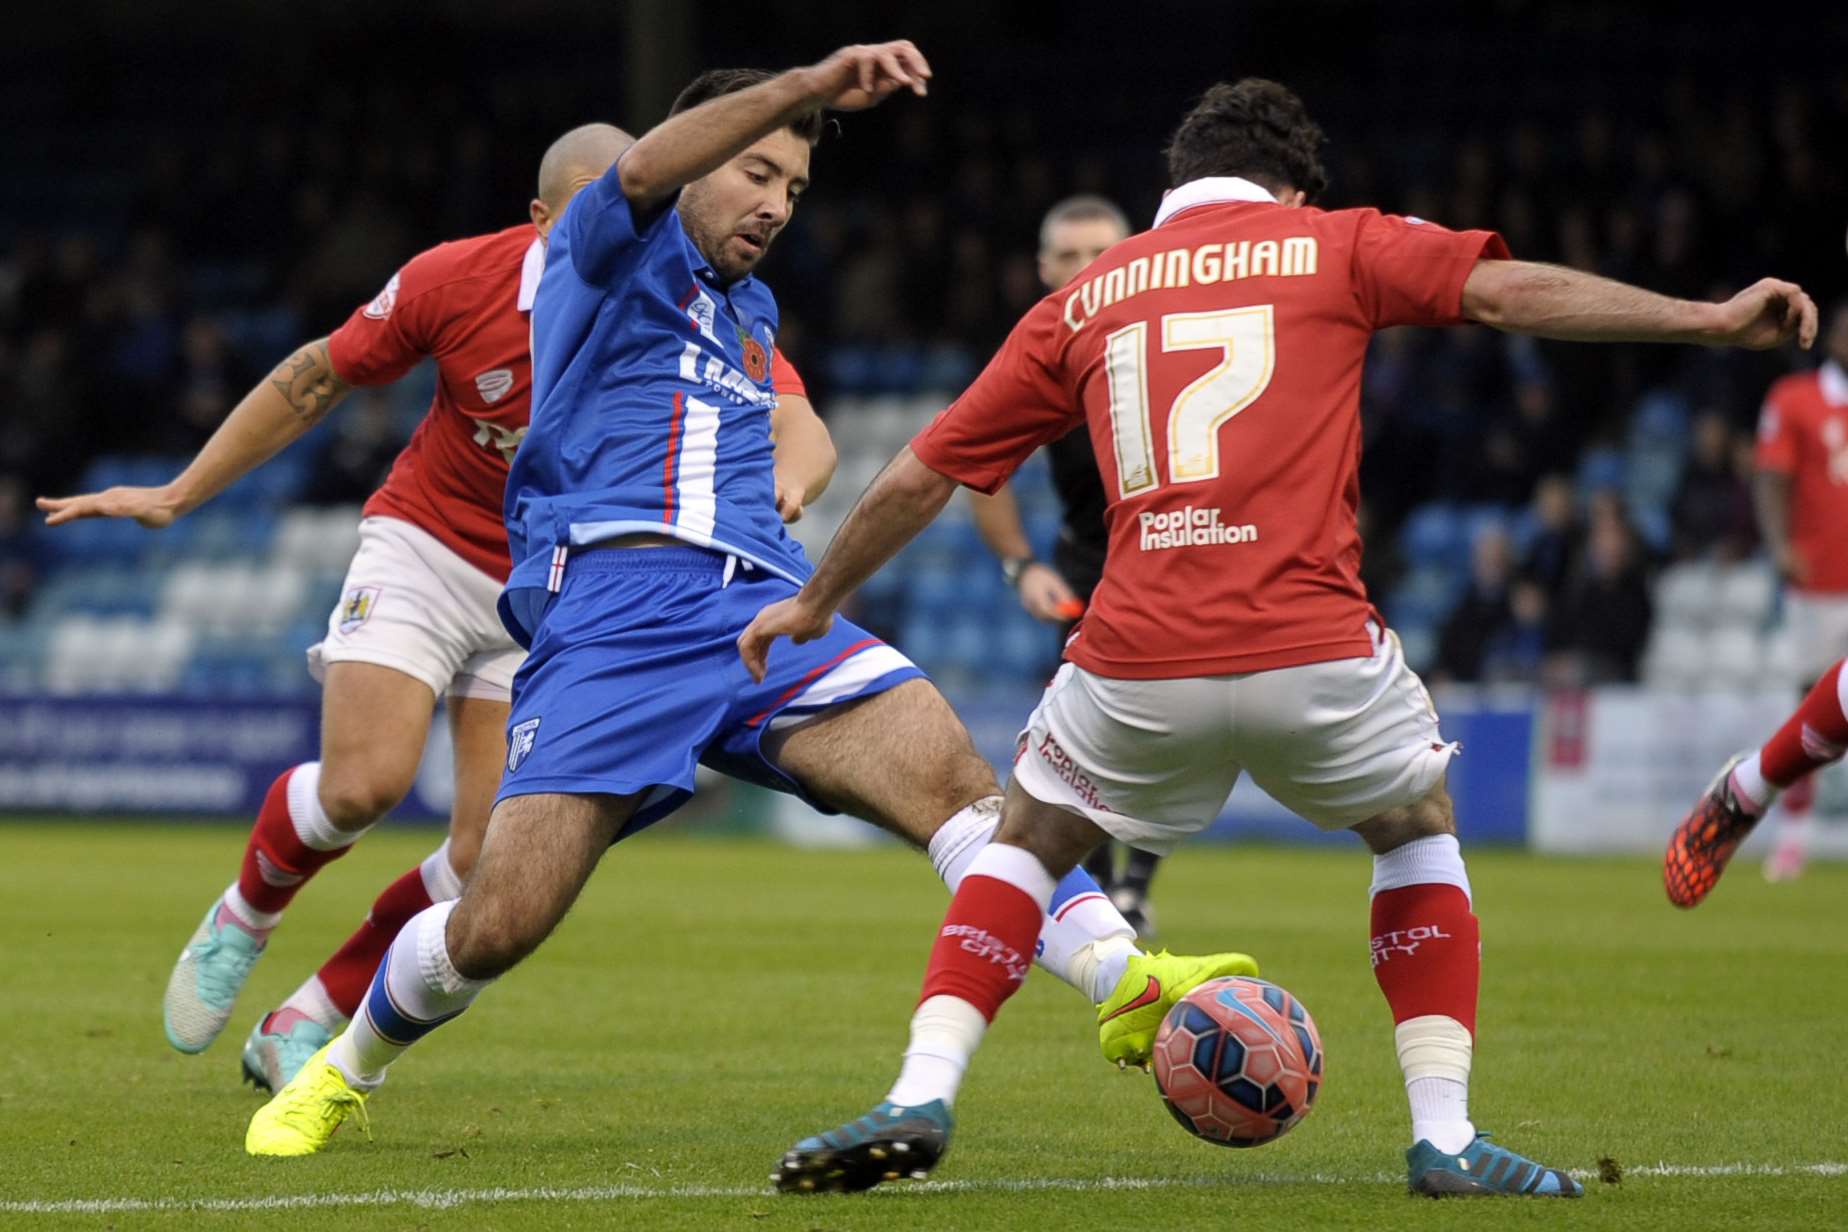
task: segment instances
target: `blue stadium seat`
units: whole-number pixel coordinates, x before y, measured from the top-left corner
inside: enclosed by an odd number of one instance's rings
[[[1626,461],[1622,452],[1609,446],[1589,449],[1582,457],[1577,472],[1577,487],[1582,496],[1605,490],[1623,491],[1626,478]]]
[[[1461,517],[1454,506],[1443,502],[1435,502],[1419,506],[1408,516],[1400,531],[1400,549],[1411,566],[1450,565],[1458,563],[1467,555],[1467,542]]]

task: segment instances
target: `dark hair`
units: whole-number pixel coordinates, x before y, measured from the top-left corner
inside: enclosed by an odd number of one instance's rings
[[[1176,129],[1165,150],[1172,188],[1206,176],[1241,176],[1272,190],[1300,189],[1312,203],[1327,187],[1327,176],[1318,154],[1325,139],[1321,129],[1311,120],[1301,100],[1283,85],[1262,78],[1244,78],[1234,84],[1219,83],[1208,89]]]
[[[669,110],[670,116],[690,109],[713,99],[741,91],[771,80],[778,74],[763,69],[735,68],[708,70],[699,74],[678,95]],[[818,143],[823,133],[825,119],[820,109],[799,114],[786,127],[812,145]]]

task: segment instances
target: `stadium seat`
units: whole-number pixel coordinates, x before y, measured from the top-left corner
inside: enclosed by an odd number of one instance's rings
[[[1581,458],[1577,473],[1577,487],[1582,496],[1604,490],[1624,491],[1626,476],[1626,458],[1616,449],[1605,447],[1589,449]]]
[[[1717,629],[1707,637],[1704,648],[1705,656],[1702,673],[1706,686],[1731,691],[1749,691],[1760,685],[1763,657],[1759,639],[1755,632],[1741,627],[1734,626]]]
[[[1440,501],[1419,506],[1408,516],[1400,532],[1400,548],[1410,566],[1457,567],[1466,561],[1468,545],[1462,520],[1455,506]]]
[[[1674,564],[1663,570],[1654,588],[1654,619],[1658,628],[1672,627],[1702,629],[1710,628],[1717,621],[1720,602],[1719,571],[1708,562],[1694,561]]]
[[[1762,565],[1749,562],[1728,567],[1719,572],[1717,583],[1717,608],[1720,618],[1747,628],[1755,633],[1768,625],[1777,597],[1777,583],[1770,570]]]
[[[1643,683],[1651,687],[1675,691],[1687,691],[1702,688],[1706,681],[1705,660],[1707,650],[1704,636],[1694,628],[1680,625],[1659,625],[1652,631],[1640,666]]]

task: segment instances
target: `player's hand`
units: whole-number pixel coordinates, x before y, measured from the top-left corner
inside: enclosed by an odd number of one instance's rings
[[[154,529],[167,527],[183,512],[178,501],[166,487],[117,486],[100,492],[59,498],[38,497],[36,507],[46,513],[45,525],[55,526],[81,519],[98,517],[131,518],[144,527]]]
[[[1018,593],[1022,607],[1036,619],[1051,624],[1062,624],[1073,618],[1071,614],[1074,610],[1081,612],[1084,605],[1073,590],[1056,570],[1042,562],[1033,562],[1025,566],[1019,574]]]
[[[1810,571],[1808,561],[1794,545],[1787,544],[1775,553],[1775,561],[1779,574],[1784,580],[1800,586],[1808,582]]]
[[[902,88],[909,87],[914,94],[924,97],[932,72],[922,53],[907,39],[880,44],[846,46],[810,69],[823,105],[834,110],[853,111],[872,107]]]
[[[769,605],[758,613],[737,640],[740,657],[755,680],[762,682],[767,670],[767,658],[771,646],[778,637],[786,636],[796,643],[805,643],[825,635],[832,628],[833,612],[814,609],[805,604],[799,594]]]
[[[1796,284],[1776,279],[1766,278],[1741,291],[1731,299],[1717,306],[1719,314],[1715,343],[1755,350],[1764,350],[1783,345],[1794,337],[1803,349],[1810,349],[1818,333],[1818,309],[1813,300]]]
[[[792,524],[800,520],[804,511],[804,488],[787,482],[779,475],[775,480],[775,508],[784,524]]]

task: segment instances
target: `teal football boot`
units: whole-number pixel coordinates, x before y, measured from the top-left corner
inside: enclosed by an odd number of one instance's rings
[[[925,1178],[947,1150],[952,1126],[950,1112],[940,1099],[920,1105],[900,1107],[884,1101],[866,1115],[826,1133],[801,1140],[785,1154],[771,1178],[780,1192],[859,1192],[885,1181]]]
[[[1576,1198],[1583,1196],[1582,1185],[1562,1171],[1541,1165],[1491,1141],[1491,1134],[1479,1133],[1461,1152],[1453,1155],[1438,1150],[1427,1140],[1421,1140],[1407,1151],[1408,1187],[1412,1194],[1432,1197],[1525,1195]]]

